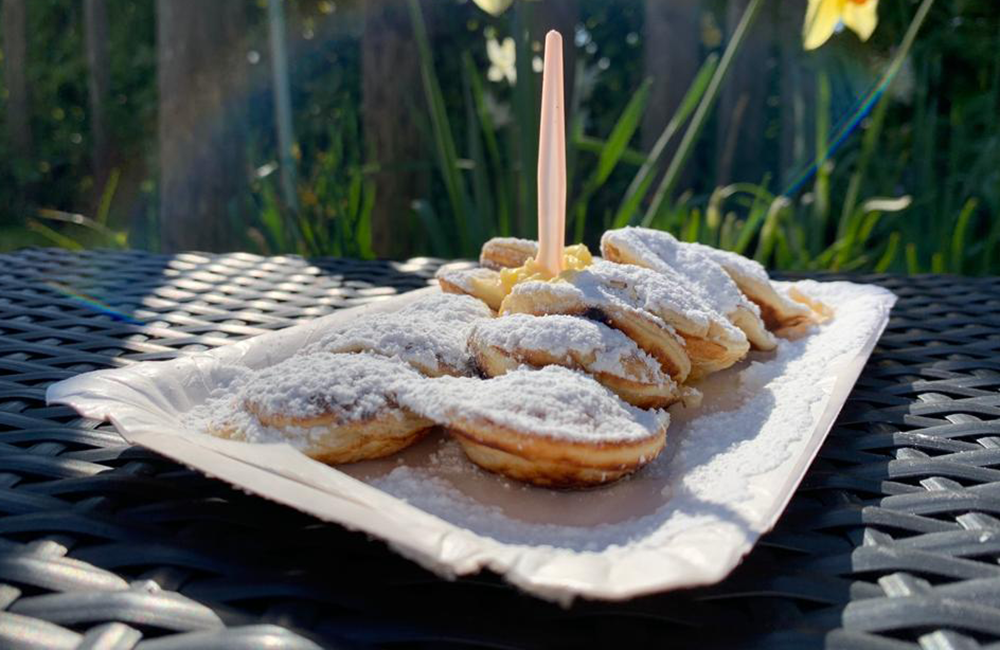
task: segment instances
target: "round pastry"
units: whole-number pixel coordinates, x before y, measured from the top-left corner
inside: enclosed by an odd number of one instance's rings
[[[624,332],[642,348],[659,360],[668,374],[681,383],[691,374],[695,378],[728,367],[743,357],[750,348],[746,336],[727,319],[674,279],[641,267],[598,261],[581,271],[564,273],[559,282],[529,282],[516,286],[502,304],[500,313],[566,314],[591,316],[595,313],[609,325]],[[679,365],[677,359],[682,355],[689,361]]]
[[[509,237],[495,237],[484,243],[481,249],[480,260],[480,265],[486,269],[499,270],[503,268],[515,268],[524,265],[528,260],[537,256],[538,250],[538,245],[536,241]]]
[[[472,328],[468,344],[479,369],[488,377],[498,376],[514,370],[523,365],[538,367],[557,365],[586,372],[631,405],[646,408],[660,408],[686,398],[688,402],[695,398],[691,388],[681,387],[663,372],[659,363],[636,345],[634,341],[618,331],[592,320],[564,315],[534,316],[526,314],[513,314],[504,317],[478,323]]]
[[[534,258],[538,244],[529,240],[510,238],[493,238],[483,245],[481,257],[482,268],[471,268],[463,263],[441,267],[436,275],[442,290],[448,293],[463,293],[480,299],[493,309],[498,310],[503,299],[515,285],[526,281],[551,279]],[[564,247],[563,262],[565,269],[581,269],[591,264],[593,258],[585,245],[578,244]]]
[[[325,334],[322,338],[303,349],[304,355],[318,352],[341,353],[368,352],[384,356],[396,357],[408,363],[427,376],[454,375],[468,375],[473,373],[472,358],[467,347],[468,336],[472,326],[479,321],[492,318],[492,311],[480,301],[468,296],[436,294],[412,303],[397,312],[367,314]]]
[[[237,387],[231,411],[220,413],[209,427],[212,432],[223,437],[250,442],[286,442],[312,458],[330,464],[345,463],[381,457],[395,453],[422,438],[433,425],[432,421],[399,405],[398,394],[426,380],[403,361],[367,354],[330,354],[296,355],[276,365],[249,374]]]
[[[427,381],[419,390],[409,391],[403,398],[409,408],[446,426],[473,462],[492,472],[545,487],[581,487],[594,486],[616,480],[652,461],[663,449],[670,416],[663,410],[646,411],[627,404],[589,377],[559,366],[549,366],[540,370],[521,369],[487,380],[445,377]]]
[[[684,348],[684,341],[676,334],[675,330],[658,317],[641,309],[611,292],[606,295],[602,295],[586,292],[570,282],[547,282],[533,281],[517,285],[502,303],[501,312],[505,314],[525,313],[539,316],[557,314],[583,317],[602,323],[623,333],[635,342],[638,346],[659,362],[663,371],[677,382],[682,382],[690,375],[691,361]]]
[[[679,241],[668,232],[638,227],[627,227],[620,229],[606,231],[601,240],[602,256],[609,261],[640,266],[671,276],[683,278],[685,287],[696,293],[743,331],[754,348],[764,350],[773,350],[778,342],[766,328],[757,305],[747,299],[726,271],[714,259]]]
[[[463,264],[442,266],[436,273],[436,278],[443,292],[453,294],[463,294],[477,298],[495,312],[499,309],[505,294],[501,286],[499,273],[494,270],[478,267],[470,268]]]
[[[719,263],[749,300],[758,305],[763,321],[769,330],[776,331],[813,323],[819,321],[809,305],[792,299],[774,287],[764,267],[759,263],[733,252],[720,250],[705,245],[692,243],[685,245]]]
[[[571,280],[590,293],[596,293],[599,287],[612,287],[621,295],[634,301],[642,309],[659,317],[670,326],[683,338],[685,350],[691,361],[693,379],[730,366],[744,357],[749,350],[749,343],[744,333],[713,307],[706,298],[690,290],[683,281],[674,276],[666,276],[645,268],[602,261],[598,261],[579,274],[580,278]]]

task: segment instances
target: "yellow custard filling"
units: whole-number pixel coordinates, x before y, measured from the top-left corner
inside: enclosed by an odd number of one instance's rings
[[[471,278],[475,293],[492,308],[496,310],[515,285],[529,281],[554,281],[563,275],[552,277],[534,258],[530,258],[520,267],[502,269],[498,275],[492,278]],[[592,263],[593,258],[588,248],[583,244],[565,246],[563,251],[564,269],[563,274],[569,271],[576,271],[584,269]]]

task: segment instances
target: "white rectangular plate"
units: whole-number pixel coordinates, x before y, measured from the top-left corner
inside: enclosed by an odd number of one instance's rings
[[[393,311],[438,289],[433,287],[333,314],[307,323],[179,359],[87,373],[48,387],[47,401],[70,405],[86,417],[111,421],[129,442],[145,446],[210,476],[316,516],[385,539],[395,550],[443,576],[463,575],[488,567],[531,594],[567,603],[577,596],[612,599],[718,582],[735,567],[761,534],[773,527],[831,427],[886,324],[895,295],[872,285],[803,281],[796,286],[835,309],[835,318],[798,341],[783,341],[775,353],[756,353],[733,368],[712,375],[699,386],[706,396],[699,409],[673,409],[666,450],[657,460],[630,478],[597,490],[560,492],[522,486],[479,470],[465,459],[456,443],[439,433],[392,458],[333,468],[311,460],[287,445],[257,445],[219,439],[184,427],[184,415],[221,383],[225,363],[264,367],[282,360],[329,329],[365,313]]]

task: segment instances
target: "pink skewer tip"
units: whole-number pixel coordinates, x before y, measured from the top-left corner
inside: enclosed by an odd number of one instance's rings
[[[563,93],[563,71],[562,38],[557,31],[552,30],[546,33],[543,76],[538,165],[538,227],[539,247],[537,262],[553,276],[558,275],[563,269],[563,249],[565,238],[566,168],[565,122],[565,109]]]

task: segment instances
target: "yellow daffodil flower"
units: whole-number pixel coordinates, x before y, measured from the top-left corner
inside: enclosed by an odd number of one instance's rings
[[[511,6],[514,0],[474,0],[475,4],[488,13],[494,16],[498,16]]]
[[[877,11],[878,0],[809,0],[803,31],[804,49],[809,50],[817,48],[827,41],[841,23],[856,33],[863,42],[871,36],[878,22]]]

